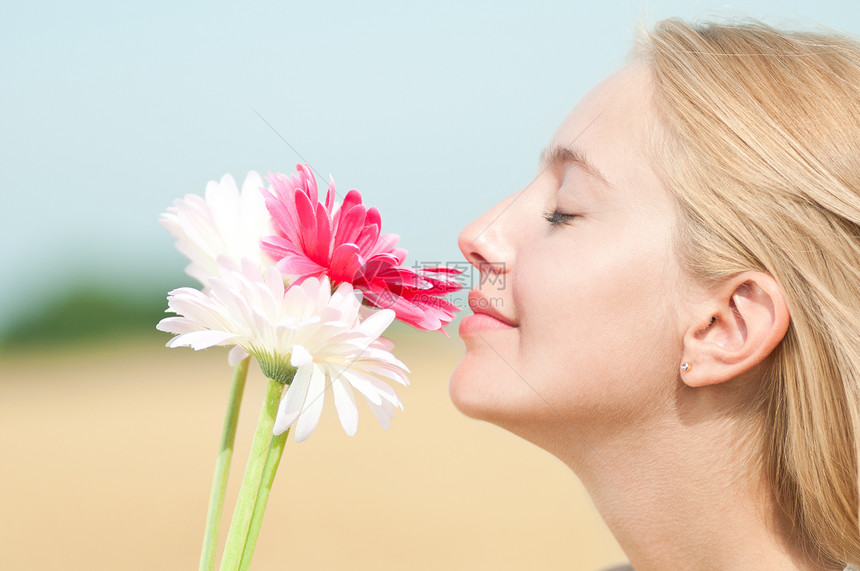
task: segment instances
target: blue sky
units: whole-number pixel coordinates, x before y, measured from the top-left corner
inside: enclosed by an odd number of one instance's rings
[[[240,181],[248,170],[290,172],[301,158],[280,138],[286,139],[318,173],[333,175],[340,189],[359,188],[368,203],[381,209],[385,230],[399,233],[413,260],[461,261],[455,242],[459,229],[497,200],[525,185],[535,172],[539,153],[559,121],[592,84],[622,64],[637,25],[670,16],[753,16],[780,26],[811,21],[860,35],[860,7],[843,1],[684,2],[623,0],[615,2],[279,2],[211,3],[153,2],[136,5],[109,2],[23,3],[5,7],[0,45],[0,178],[2,185],[0,276],[0,328],[11,318],[38,306],[51,292],[91,278],[117,288],[176,276],[177,286],[192,282],[180,275],[184,262],[156,218],[177,196],[202,192],[206,182],[230,171]]]

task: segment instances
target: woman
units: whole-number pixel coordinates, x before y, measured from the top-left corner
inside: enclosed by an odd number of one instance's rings
[[[860,405],[860,46],[837,35],[778,31],[760,24],[692,26],[672,20],[661,22],[637,49],[633,61],[592,90],[561,124],[544,153],[537,178],[462,230],[460,248],[486,279],[469,297],[475,314],[464,319],[460,330],[468,350],[450,380],[454,404],[468,415],[500,425],[555,454],[575,471],[637,571],[687,569],[840,569],[860,563],[857,450]]]

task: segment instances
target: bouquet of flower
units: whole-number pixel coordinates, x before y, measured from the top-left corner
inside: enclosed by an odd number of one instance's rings
[[[358,425],[358,395],[386,429],[401,401],[389,382],[408,385],[408,368],[391,354],[392,342],[380,336],[395,318],[423,330],[438,330],[451,321],[457,308],[442,296],[461,288],[454,279],[459,270],[440,267],[414,268],[405,266],[406,251],[397,247],[398,235],[382,233],[379,210],[365,206],[359,193],[352,189],[339,203],[331,180],[323,203],[319,200],[315,177],[307,165],[298,165],[294,175],[269,174],[267,186],[256,172],[249,173],[240,192],[233,178],[226,174],[219,183],[209,182],[204,197],[189,195],[175,202],[160,219],[162,223],[177,239],[177,249],[191,260],[185,271],[202,284],[202,289],[183,287],[168,293],[168,311],[178,315],[161,320],[157,329],[175,334],[168,347],[186,346],[199,350],[219,345],[232,346],[227,359],[235,367],[209,505],[200,569],[214,569],[219,529],[239,410],[250,358],[254,358],[269,381],[221,562],[221,570],[248,569],[275,474],[291,428],[296,441],[306,440],[317,426],[329,387],[344,432],[354,436]]]

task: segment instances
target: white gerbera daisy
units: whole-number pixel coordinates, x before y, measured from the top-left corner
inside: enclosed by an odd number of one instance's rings
[[[295,423],[295,441],[305,440],[317,426],[323,406],[325,389],[330,383],[340,422],[348,435],[356,434],[358,414],[355,392],[364,399],[383,427],[387,428],[395,407],[402,409],[402,403],[388,381],[408,385],[408,368],[389,352],[394,344],[379,336],[395,318],[392,310],[380,310],[361,320],[361,299],[349,284],[342,284],[332,293],[328,279],[310,278],[285,290],[283,277],[274,266],[261,269],[253,260],[243,259],[240,265],[228,257],[218,257],[216,277],[210,277],[208,291],[181,287],[168,293],[168,310],[181,316],[162,319],[157,328],[178,335],[168,342],[169,347],[188,346],[198,350],[218,345],[234,345],[230,361],[236,362],[247,354],[254,356],[267,377],[288,385],[280,404],[273,432],[279,435]]]
[[[191,194],[175,201],[160,218],[161,224],[177,238],[176,248],[191,260],[185,272],[208,288],[209,277],[218,275],[216,260],[219,256],[228,256],[236,260],[247,258],[253,260],[261,267],[274,265],[274,261],[260,247],[261,238],[274,234],[273,226],[262,195],[263,181],[258,172],[250,171],[246,177],[240,192],[232,175],[225,174],[219,182],[211,181],[207,184],[204,197]]]

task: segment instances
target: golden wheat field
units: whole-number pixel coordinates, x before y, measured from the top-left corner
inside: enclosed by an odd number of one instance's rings
[[[458,339],[395,331],[396,355],[412,368],[411,387],[398,389],[406,406],[383,431],[368,410],[362,412],[356,437],[344,435],[329,399],[319,428],[306,443],[289,441],[273,489],[253,565],[254,569],[362,570],[413,569],[560,569],[593,571],[625,560],[622,553],[600,520],[574,475],[557,459],[498,428],[463,417],[447,399],[447,378],[463,351]],[[223,350],[200,352],[162,347],[165,335],[48,351],[2,354],[0,385],[0,570],[189,570],[197,567],[210,485],[231,372]],[[234,501],[262,397],[263,375],[252,365],[243,404],[225,514]]]

